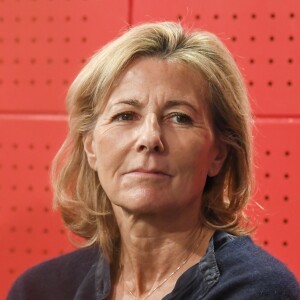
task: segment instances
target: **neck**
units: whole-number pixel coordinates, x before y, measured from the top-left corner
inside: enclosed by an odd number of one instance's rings
[[[169,288],[173,286],[180,275],[190,267],[199,261],[206,251],[210,237],[212,236],[212,231],[202,227],[198,217],[181,220],[173,214],[161,216],[151,215],[136,216],[123,211],[121,208],[116,208],[115,211],[121,235],[121,252],[119,276],[121,272],[123,274],[118,278],[123,281],[126,289],[129,293],[137,296],[146,295],[154,289],[160,286],[165,280],[164,287]]]

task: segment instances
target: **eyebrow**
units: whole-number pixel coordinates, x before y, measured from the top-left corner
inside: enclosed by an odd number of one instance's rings
[[[124,104],[130,105],[136,107],[141,107],[142,105],[138,100],[134,99],[130,99],[126,100],[122,100],[118,102],[111,105],[111,107],[113,107],[117,105]]]
[[[184,100],[168,100],[165,105],[164,108],[166,109],[178,106],[187,106],[189,107],[196,112],[197,112],[197,109],[190,103]],[[122,100],[118,102],[111,105],[111,107],[113,107],[117,105],[124,104],[130,105],[134,107],[140,108],[143,106],[141,102],[139,100],[133,99],[129,99],[127,100]]]
[[[194,110],[196,112],[197,112],[196,108],[190,103],[186,101],[182,100],[171,100],[167,101],[167,102],[165,106],[165,108],[170,108],[178,106],[187,106]]]

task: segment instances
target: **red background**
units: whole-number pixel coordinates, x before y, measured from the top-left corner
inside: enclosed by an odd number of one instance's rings
[[[53,212],[51,206],[51,188],[49,182],[49,168],[52,158],[62,142],[67,131],[64,98],[69,85],[88,57],[104,44],[118,35],[130,25],[147,21],[178,20],[190,27],[212,31],[222,39],[232,52],[246,80],[255,117],[255,163],[257,182],[253,202],[263,206],[264,210],[253,209],[251,213],[255,224],[259,226],[254,238],[265,249],[280,259],[300,278],[300,249],[297,213],[299,213],[300,119],[300,56],[300,2],[296,0],[277,1],[203,0],[130,0],[0,0],[0,266],[0,299],[4,298],[11,284],[20,273],[30,266],[73,249],[57,212]]]

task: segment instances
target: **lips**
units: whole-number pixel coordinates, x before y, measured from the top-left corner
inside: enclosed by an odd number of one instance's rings
[[[163,170],[155,168],[151,169],[141,168],[137,168],[125,173],[128,174],[132,174],[150,176],[167,176],[171,177],[171,174]]]

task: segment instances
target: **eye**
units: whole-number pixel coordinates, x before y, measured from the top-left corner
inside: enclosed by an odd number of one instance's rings
[[[113,116],[112,120],[115,121],[131,121],[136,119],[137,117],[135,113],[133,112],[123,112],[121,113],[116,114],[118,115]]]
[[[193,121],[191,117],[186,114],[177,112],[170,114],[169,119],[172,119],[175,123],[179,124],[188,125],[193,123]]]

